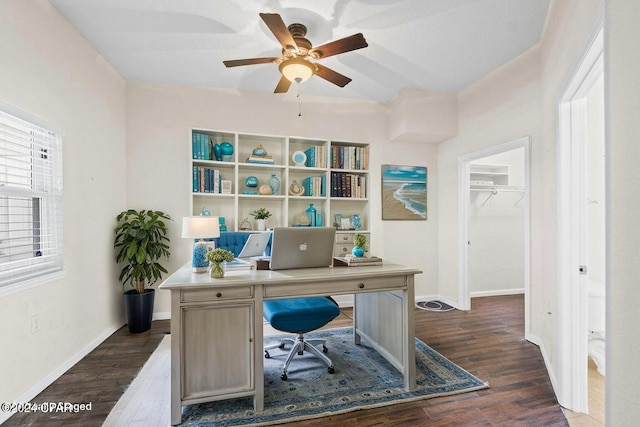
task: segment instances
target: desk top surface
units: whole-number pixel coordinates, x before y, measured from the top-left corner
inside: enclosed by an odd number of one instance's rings
[[[272,270],[256,270],[244,269],[227,271],[224,278],[211,278],[208,272],[204,273],[193,273],[191,266],[187,264],[175,272],[162,283],[158,288],[171,290],[192,288],[227,286],[233,285],[272,284],[294,283],[302,281],[307,282],[317,282],[338,280],[361,279],[375,277],[406,275],[413,275],[423,273],[419,270],[396,264],[385,264],[378,266],[344,267],[327,267],[270,271]]]

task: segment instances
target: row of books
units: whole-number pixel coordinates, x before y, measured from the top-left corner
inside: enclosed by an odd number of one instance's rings
[[[214,160],[215,158],[212,147],[214,146],[209,135],[197,132],[192,132],[192,158],[198,160]]]
[[[342,172],[331,172],[331,197],[367,198],[366,187],[366,176],[363,175],[353,174]]]
[[[304,151],[306,157],[305,166],[308,167],[326,168],[327,159],[326,152],[326,147],[322,146],[316,146],[308,149]]]
[[[198,166],[193,166],[193,192],[208,193],[214,193],[223,194],[230,193],[230,185],[223,185],[225,184],[224,179],[219,170]]]
[[[323,174],[322,176],[310,176],[303,179],[301,183],[304,189],[304,196],[321,197],[326,197],[326,178]]]
[[[331,146],[331,168],[338,169],[364,170],[368,170],[369,154],[369,147],[367,146],[362,147],[352,146]]]

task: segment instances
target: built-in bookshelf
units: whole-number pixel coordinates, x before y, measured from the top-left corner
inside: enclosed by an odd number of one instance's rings
[[[369,227],[369,145],[364,143],[283,136],[250,134],[202,129],[190,129],[191,145],[191,213],[196,216],[207,210],[212,215],[224,217],[227,231],[245,231],[249,223],[251,231],[257,228],[251,213],[262,206],[273,214],[267,221],[267,227],[303,225],[307,210],[312,203],[317,213],[317,224],[324,226],[336,225],[341,233],[367,232]],[[338,218],[349,218],[354,215],[360,218],[360,228],[355,231]],[[276,192],[268,185],[275,178],[280,184]]]

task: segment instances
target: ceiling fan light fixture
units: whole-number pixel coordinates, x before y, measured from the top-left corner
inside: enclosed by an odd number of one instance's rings
[[[279,65],[279,69],[283,76],[292,82],[302,83],[311,77],[317,70],[317,68],[313,64],[306,60],[299,58],[292,58],[284,61]]]

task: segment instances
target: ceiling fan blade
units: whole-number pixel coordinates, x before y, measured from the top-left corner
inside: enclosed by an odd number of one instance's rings
[[[271,63],[279,57],[263,57],[261,58],[255,58],[235,60],[228,60],[222,61],[226,67],[232,67],[250,65],[267,63]]]
[[[358,33],[351,36],[347,37],[313,48],[310,53],[317,53],[320,59],[335,55],[367,47],[368,45],[362,33]]]
[[[297,45],[287,27],[279,14],[260,13],[260,16],[282,46],[285,50],[289,46],[297,50]]]
[[[291,83],[288,79],[283,76],[282,76],[276,87],[274,91],[274,93],[286,93],[290,87]]]
[[[347,86],[346,85],[353,80],[352,79],[341,74],[331,69],[321,65],[322,64],[315,63],[317,70],[315,74],[324,79],[328,81],[341,87]]]

